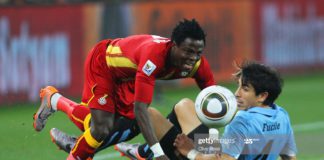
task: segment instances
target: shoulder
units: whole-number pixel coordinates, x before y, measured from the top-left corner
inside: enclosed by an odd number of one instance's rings
[[[291,125],[289,113],[283,108],[275,104],[274,104],[277,110],[278,110],[278,114],[282,121],[286,121],[288,125]]]
[[[200,63],[201,63],[203,67],[205,65],[203,64],[208,64],[208,62],[205,56],[203,54],[200,59]]]
[[[170,42],[170,39],[163,37],[155,35],[149,35],[145,34],[147,35],[136,35],[128,37],[127,38],[127,39],[131,39],[136,40],[136,42],[143,44],[141,45],[154,46],[158,47],[160,46],[164,46]]]
[[[130,47],[134,50],[139,49],[152,49],[160,47],[166,46],[167,43],[170,42],[170,39],[163,37],[153,35],[143,34],[141,35],[134,35],[123,38],[120,39],[118,43],[121,46],[126,47]]]
[[[246,121],[250,120],[251,116],[252,116],[251,113],[248,112],[244,110],[241,110],[237,112],[233,120],[246,122]]]
[[[140,41],[138,38],[138,41],[134,41],[134,43],[138,43],[138,45],[134,48],[137,49],[141,52],[141,56],[142,55],[158,57],[162,57],[166,56],[167,53],[171,47],[171,43],[169,39],[167,38],[162,37],[153,35],[141,35],[140,38],[141,36]]]
[[[287,116],[289,116],[288,112],[283,108],[280,106],[276,104],[272,104],[274,105],[274,108],[275,106],[277,110],[281,113]]]
[[[211,74],[211,71],[212,73],[211,68],[208,62],[207,58],[202,55],[200,59],[196,64],[195,67],[198,71],[199,72],[210,72]]]
[[[139,40],[144,41],[142,40],[152,39],[152,36],[147,34],[141,34],[137,35],[131,35],[122,39],[127,40],[135,39],[133,40]]]
[[[249,113],[245,111],[238,111],[233,119],[227,126],[235,128],[244,128],[248,126],[249,125],[249,121],[251,117],[250,113]]]

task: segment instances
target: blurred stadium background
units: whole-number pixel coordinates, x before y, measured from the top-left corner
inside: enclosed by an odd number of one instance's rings
[[[324,1],[320,0],[236,0],[228,1],[224,0],[156,1],[125,1],[51,0],[0,0],[0,135],[0,159],[13,160],[21,159],[32,160],[55,159],[63,159],[68,155],[60,151],[50,141],[49,130],[54,126],[72,134],[79,135],[80,133],[61,112],[52,116],[43,132],[37,134],[32,127],[32,116],[39,105],[38,94],[39,89],[46,85],[54,85],[67,97],[72,98],[76,101],[80,101],[83,79],[83,62],[87,53],[95,43],[102,39],[121,37],[133,34],[154,34],[169,37],[173,28],[180,19],[187,18],[196,18],[207,33],[207,45],[204,54],[208,59],[214,72],[214,76],[220,84],[228,87],[234,91],[235,87],[230,75],[234,70],[232,65],[234,60],[239,62],[245,59],[254,59],[275,67],[280,70],[285,80],[284,90],[277,103],[285,107],[290,114],[295,131],[299,152],[298,159],[320,160],[324,159],[324,107]],[[156,89],[155,99],[152,105],[166,115],[177,101],[184,97],[194,98],[198,91],[191,80],[178,80],[170,82],[158,81]],[[100,153],[94,158],[98,160],[109,159],[122,159],[112,148]],[[143,137],[139,136],[131,142],[143,142]]]

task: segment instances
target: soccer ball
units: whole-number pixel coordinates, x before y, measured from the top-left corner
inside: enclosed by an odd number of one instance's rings
[[[214,85],[206,88],[201,91],[196,98],[195,103],[195,107],[196,113],[198,117],[202,123],[209,127],[216,128],[222,127],[229,123],[232,120],[236,113],[237,109],[237,104],[235,96],[230,90],[224,87],[218,85]]]

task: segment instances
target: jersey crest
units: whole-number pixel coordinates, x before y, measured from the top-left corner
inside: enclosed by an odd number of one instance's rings
[[[184,71],[182,73],[181,71],[181,76],[184,77],[188,75],[189,73]]]
[[[156,68],[156,66],[152,61],[148,60],[147,61],[144,65],[142,69],[143,72],[148,76],[150,76]]]
[[[106,93],[104,96],[98,99],[98,103],[101,105],[105,105],[107,102],[106,97],[108,97],[108,96]]]

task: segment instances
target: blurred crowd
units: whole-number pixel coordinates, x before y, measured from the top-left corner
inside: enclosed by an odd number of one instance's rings
[[[0,0],[0,5],[3,6],[11,6],[28,5],[42,5],[59,4],[68,4],[73,3],[90,2],[95,2],[100,0]]]

